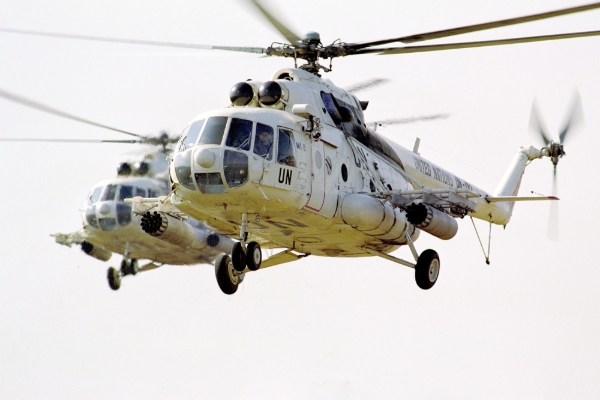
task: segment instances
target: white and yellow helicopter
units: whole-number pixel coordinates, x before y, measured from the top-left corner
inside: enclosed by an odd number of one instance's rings
[[[572,119],[555,142],[540,130],[545,145],[541,148],[521,147],[495,191],[490,193],[419,156],[417,142],[411,151],[381,136],[367,126],[364,115],[368,103],[320,76],[321,71],[330,72],[333,58],[361,54],[398,54],[503,45],[600,35],[600,31],[425,46],[382,47],[397,42],[408,44],[580,12],[600,8],[599,3],[499,21],[397,38],[361,43],[334,42],[324,47],[317,32],[310,32],[304,37],[298,36],[256,0],[252,2],[289,42],[284,44],[275,43],[266,48],[194,45],[9,30],[18,33],[154,45],[237,51],[293,58],[296,66],[279,70],[264,82],[251,80],[235,84],[231,90],[229,107],[204,112],[190,122],[175,150],[170,167],[173,191],[166,199],[138,196],[128,200],[136,213],[144,214],[140,223],[148,234],[171,243],[183,239],[182,222],[189,215],[219,233],[238,239],[229,254],[218,257],[215,262],[217,282],[224,293],[233,294],[246,273],[313,255],[331,257],[355,257],[378,256],[415,269],[415,278],[419,288],[429,289],[437,282],[441,260],[434,250],[428,249],[419,254],[414,245],[422,231],[445,240],[453,239],[458,229],[457,218],[468,216],[498,225],[507,225],[516,201],[557,200],[554,196],[517,196],[522,176],[528,163],[539,158],[549,157],[555,167],[564,153],[564,141],[576,121]],[[389,254],[405,244],[411,250],[414,263]],[[262,261],[262,249],[285,249]],[[318,63],[322,59],[330,60],[328,67]],[[298,67],[298,59],[308,62]]]
[[[233,240],[210,230],[203,224],[192,218],[186,218],[181,222],[182,226],[179,240],[175,243],[168,243],[148,235],[141,229],[139,215],[133,214],[131,205],[125,203],[125,199],[136,196],[158,198],[165,198],[171,192],[167,158],[172,152],[171,148],[178,138],[172,139],[165,131],[155,138],[117,129],[63,112],[15,94],[0,90],[0,97],[52,114],[137,137],[132,140],[98,140],[76,139],[72,140],[56,139],[0,139],[2,141],[71,142],[98,143],[133,143],[153,146],[135,159],[120,163],[117,168],[117,176],[97,183],[90,191],[81,213],[83,228],[73,233],[57,233],[52,235],[58,243],[70,247],[74,244],[79,245],[86,254],[102,261],[108,261],[114,253],[124,255],[119,268],[109,267],[107,274],[108,284],[114,291],[119,289],[122,277],[154,269],[166,264],[173,265],[191,265],[203,263],[212,263],[219,254],[232,252]],[[139,265],[138,260],[149,260],[144,265]]]

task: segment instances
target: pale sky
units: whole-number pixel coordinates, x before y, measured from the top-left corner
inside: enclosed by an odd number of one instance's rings
[[[106,268],[120,264],[119,254],[106,263],[55,243],[49,234],[73,232],[81,227],[79,211],[95,182],[115,176],[117,164],[131,156],[134,146],[106,144],[1,143],[0,148],[3,217],[0,250],[4,261],[0,292],[0,398],[261,398],[353,398],[528,398],[561,399],[597,397],[600,389],[597,373],[600,369],[600,270],[595,256],[600,220],[594,206],[600,193],[596,152],[600,145],[599,37],[499,47],[389,56],[360,56],[337,59],[327,77],[342,87],[372,78],[390,78],[389,84],[360,93],[360,99],[369,100],[368,121],[448,112],[450,119],[388,128],[380,132],[409,148],[421,137],[420,155],[486,190],[492,192],[520,145],[541,144],[527,129],[532,101],[536,98],[548,129],[556,138],[576,87],[581,95],[586,123],[565,145],[566,155],[558,166],[561,238],[557,243],[546,238],[549,203],[518,204],[507,230],[495,226],[492,232],[491,265],[487,265],[469,219],[459,221],[459,234],[448,242],[423,234],[416,243],[419,252],[431,247],[441,255],[441,272],[435,287],[424,292],[415,285],[413,270],[379,258],[334,259],[314,257],[249,274],[235,296],[224,296],[217,286],[212,266],[168,267],[124,279],[120,292],[111,291],[106,281]],[[185,50],[0,34],[0,88],[96,121],[143,134],[157,133],[164,128],[176,135],[198,113],[227,105],[230,86],[249,78],[267,81],[277,69],[292,66],[291,60],[215,51]],[[0,27],[88,35],[234,46],[265,46],[285,40],[244,2],[175,1],[3,1]],[[297,32],[318,31],[325,45],[339,38],[352,42],[389,38],[577,6],[578,0],[482,1],[408,1],[282,2],[270,1]],[[121,135],[52,116],[0,99],[0,137],[127,139]],[[570,32],[600,29],[600,10],[449,39],[465,41]],[[536,160],[527,169],[520,194],[551,193],[552,164],[547,160]],[[394,255],[409,258],[410,251],[403,247]],[[485,223],[478,222],[479,232],[487,232]]]

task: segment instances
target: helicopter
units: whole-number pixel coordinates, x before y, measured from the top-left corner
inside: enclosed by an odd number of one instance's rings
[[[124,202],[126,198],[137,196],[163,200],[169,194],[170,186],[167,157],[172,153],[172,146],[178,139],[172,139],[164,130],[157,137],[141,135],[117,129],[55,109],[15,94],[0,90],[0,97],[24,105],[55,115],[126,134],[137,138],[132,140],[44,139],[0,139],[0,141],[57,142],[109,143],[142,144],[150,147],[138,155],[136,159],[123,161],[117,166],[117,176],[97,183],[90,191],[86,199],[85,208],[81,210],[83,228],[73,233],[56,233],[52,235],[57,243],[67,246],[78,245],[84,253],[101,261],[109,261],[113,253],[124,255],[119,268],[109,267],[107,271],[107,278],[110,289],[116,290],[120,288],[123,277],[155,269],[163,265],[190,265],[202,263],[211,263],[218,254],[230,252],[233,244],[232,239],[209,230],[206,226],[191,218],[185,218],[179,221],[184,232],[188,235],[187,240],[170,243],[156,239],[144,233],[140,226],[140,216],[132,213],[132,207]],[[150,260],[142,266],[138,265],[141,259]]]
[[[256,6],[289,42],[264,48],[245,48],[221,46],[194,46],[207,49],[240,51],[293,58],[296,67],[279,70],[267,82],[247,81],[234,85],[230,94],[230,107],[201,114],[190,123],[172,160],[170,170],[175,189],[168,199],[181,213],[145,213],[142,221],[151,235],[170,233],[168,223],[182,213],[198,218],[220,233],[240,239],[229,254],[216,261],[217,280],[224,293],[236,292],[241,274],[313,255],[336,257],[379,256],[415,269],[415,278],[420,288],[429,289],[437,282],[440,264],[436,251],[426,250],[419,255],[413,243],[422,231],[449,241],[457,232],[456,218],[468,216],[481,219],[492,224],[507,225],[516,201],[555,200],[554,196],[517,197],[521,177],[529,161],[547,156],[556,165],[565,154],[563,144],[566,134],[538,149],[531,147],[521,149],[495,192],[490,194],[419,156],[417,144],[411,151],[394,144],[367,127],[363,114],[368,104],[321,77],[319,73],[331,71],[333,58],[361,54],[396,54],[511,44],[600,35],[599,31],[435,46],[377,47],[394,42],[410,43],[585,11],[600,7],[596,4],[449,30],[365,43],[346,43],[338,41],[323,47],[318,33],[312,32],[302,38],[283,25],[256,0]],[[257,134],[271,127],[271,149],[264,156],[256,152]],[[389,254],[401,246],[408,246],[417,263],[405,261]],[[283,248],[287,249],[263,262],[261,248]],[[151,203],[151,199],[131,199],[135,211],[144,212],[140,206]],[[170,45],[166,43],[137,41],[141,44]],[[329,59],[329,68],[320,64],[320,59]],[[54,35],[83,39],[89,38],[70,35]],[[304,60],[308,63],[298,67],[297,60]]]

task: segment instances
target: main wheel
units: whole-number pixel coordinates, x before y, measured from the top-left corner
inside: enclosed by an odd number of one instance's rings
[[[240,272],[244,270],[246,266],[246,254],[240,242],[237,242],[233,245],[231,257],[231,262],[233,263],[233,267],[236,271]]]
[[[110,267],[107,272],[107,277],[110,288],[115,291],[119,289],[121,284],[121,276],[119,271],[112,267]]]
[[[434,286],[439,275],[440,265],[439,255],[433,250],[429,249],[422,252],[417,261],[415,269],[415,279],[418,286],[422,289],[427,290]]]
[[[228,255],[223,255],[215,260],[215,270],[217,282],[219,286],[223,293],[230,295],[236,292],[239,284],[243,279],[243,274],[239,276],[235,270],[234,270],[231,259]]]
[[[138,260],[136,259],[132,259],[129,265],[130,268],[129,269],[130,273],[135,276],[139,271],[139,267]]]
[[[121,263],[120,271],[121,271],[122,276],[125,276],[131,274],[131,261],[125,258],[124,258]]]
[[[261,249],[260,245],[256,242],[250,242],[247,247],[246,258],[246,264],[249,270],[254,271],[259,270],[262,260],[262,256]]]

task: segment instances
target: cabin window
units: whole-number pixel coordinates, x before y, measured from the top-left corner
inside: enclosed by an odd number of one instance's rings
[[[295,167],[296,163],[294,155],[294,143],[293,136],[291,132],[283,129],[279,129],[278,151],[277,162],[282,164]]]
[[[226,142],[226,146],[234,148],[238,150],[250,150],[250,144],[253,122],[248,120],[235,118],[232,118]]]
[[[224,135],[225,129],[227,122],[227,117],[212,117],[207,120],[204,130],[200,139],[199,144],[213,144],[217,145],[221,144]]]
[[[270,126],[259,123],[257,123],[255,135],[254,148],[254,153],[268,160],[272,160],[273,147],[274,139],[274,129]]]
[[[205,119],[193,122],[186,130],[182,136],[181,144],[178,150],[183,151],[189,148],[193,147],[204,125]]]

